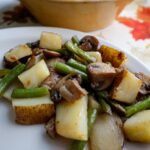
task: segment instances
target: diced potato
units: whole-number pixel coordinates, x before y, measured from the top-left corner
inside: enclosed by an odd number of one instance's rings
[[[29,48],[25,43],[24,45],[20,45],[12,49],[8,52],[5,54],[5,59],[10,62],[14,62],[24,57],[28,56],[32,54],[32,52],[31,48]]]
[[[113,66],[117,68],[118,67],[119,67],[124,64],[127,59],[126,55],[124,53],[117,50],[108,46],[104,45],[102,45],[100,49],[100,52],[102,56],[102,61],[105,62],[110,62]]]
[[[125,123],[124,124],[124,131],[126,138],[130,140],[131,141],[139,142],[150,143],[150,110],[146,110],[142,111],[132,116],[131,118],[127,119]]]
[[[19,79],[23,84],[25,88],[30,88],[39,86],[43,80],[44,81],[50,74],[50,73],[46,64],[44,60],[42,60],[39,62],[28,70],[27,70],[18,76]]]
[[[54,105],[52,101],[51,102],[50,98],[48,94],[47,96],[34,98],[14,99],[13,97],[12,101],[13,109],[14,109],[16,117],[16,122],[22,124],[36,124],[43,123],[47,122],[54,113]]]
[[[87,52],[90,56],[95,58],[97,60],[94,62],[102,62],[102,58],[100,53],[98,52],[96,52],[92,51],[94,52],[91,51],[89,52]]]
[[[51,49],[49,50],[54,50],[61,49],[62,43],[62,38],[59,34],[48,32],[42,32],[40,39],[40,47],[42,48]]]
[[[21,86],[19,82],[15,81],[17,82],[12,83],[8,88],[3,94],[3,97],[10,101],[12,101],[11,95],[13,90],[20,87]]]
[[[114,117],[107,114],[102,114],[98,116],[94,125],[90,138],[90,146],[91,150],[122,150],[123,141],[124,141],[123,135],[121,130],[119,126],[118,126],[113,118]]]
[[[129,103],[129,104],[134,102],[135,101],[139,90],[142,84],[142,81],[139,79],[132,73],[127,70],[124,70],[123,72],[119,74],[119,75],[116,79],[114,83],[114,86],[112,90],[112,94],[111,97],[116,100],[122,102]]]
[[[56,132],[60,135],[67,138],[79,140],[87,140],[88,138],[87,118],[87,96],[85,96],[80,99],[73,102],[63,102],[57,105],[56,110]]]

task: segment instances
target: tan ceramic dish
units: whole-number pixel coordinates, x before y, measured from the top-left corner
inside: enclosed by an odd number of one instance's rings
[[[84,31],[91,31],[103,28],[107,26],[112,22],[116,15],[120,13],[120,12],[128,3],[132,1],[133,0],[20,0],[24,5],[35,17],[38,21],[44,25],[48,26],[52,26],[69,28]]]

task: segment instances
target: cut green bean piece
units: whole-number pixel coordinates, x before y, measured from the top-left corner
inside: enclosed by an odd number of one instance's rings
[[[83,58],[84,59],[86,59],[84,60],[90,63],[94,62],[96,60],[87,53],[81,49],[76,45],[74,44],[70,41],[69,41],[65,43],[66,48],[73,53]]]
[[[45,87],[39,87],[37,88],[24,89],[22,88],[14,89],[11,96],[13,98],[26,98],[41,97],[49,94],[49,92],[47,88]]]
[[[93,125],[95,122],[97,115],[97,109],[95,108],[89,108],[88,113],[88,138],[90,136],[93,126]]]
[[[125,108],[121,105],[113,100],[109,98],[109,95],[107,91],[101,91],[103,92],[99,92],[96,94],[100,97],[99,98],[103,99],[109,103],[107,104],[111,104],[109,105],[115,108],[115,109],[119,111],[123,114],[127,113],[126,112]]]
[[[62,47],[62,49],[52,50],[66,56],[69,56],[71,52],[70,53],[67,49],[63,49]]]
[[[101,98],[100,100],[99,98],[99,102],[101,105],[103,112],[107,113],[111,115],[112,113],[111,107],[110,106],[105,100]]]
[[[72,40],[73,43],[79,45],[79,41],[80,42],[77,36],[75,36],[77,35],[73,36],[71,40]]]
[[[55,68],[57,70],[61,73],[66,74],[73,73],[77,73],[81,75],[84,80],[87,80],[88,79],[87,74],[81,71],[71,67],[63,63],[59,62],[57,62]]]
[[[124,109],[126,109],[126,117],[129,117],[138,112],[146,109],[150,108],[150,96],[147,97],[142,101],[137,102],[137,103],[130,106],[128,106]]]
[[[89,108],[88,111],[88,138],[90,136],[93,126],[97,116],[97,109],[95,108]],[[74,141],[73,141],[72,145],[71,150],[83,150],[85,146],[87,143],[87,141],[82,141],[76,140]]]
[[[87,72],[86,69],[87,69],[86,66],[79,62],[71,58],[71,59],[68,60],[67,64],[72,67],[81,71],[82,71],[86,73]]]
[[[71,150],[83,150],[85,146],[87,143],[87,141],[80,141],[77,140],[73,141],[73,142],[71,146]]]
[[[25,65],[23,64],[19,64],[13,68],[9,73],[4,76],[4,77],[0,82],[0,96],[2,96],[5,91],[9,86],[17,77],[20,73],[22,73],[25,68]]]
[[[9,73],[11,71],[8,69],[0,69],[0,77],[2,77]]]
[[[111,100],[109,100],[109,104],[117,110],[123,114],[126,114],[126,109],[121,105]]]

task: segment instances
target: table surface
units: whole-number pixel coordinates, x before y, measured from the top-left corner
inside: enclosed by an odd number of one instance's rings
[[[104,39],[114,44],[128,52],[131,53],[138,58],[150,69],[150,0],[135,0],[125,8],[122,12],[110,26],[104,29],[89,33],[99,36]],[[30,14],[26,9],[21,6],[18,0],[0,0],[0,30],[4,28],[14,27],[27,26],[40,26],[40,25]]]

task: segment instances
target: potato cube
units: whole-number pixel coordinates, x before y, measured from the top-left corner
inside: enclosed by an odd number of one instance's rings
[[[21,87],[21,84],[17,81],[16,81],[12,83],[3,94],[3,97],[8,100],[11,101],[12,101],[12,99],[11,95],[14,89]]]
[[[102,58],[100,53],[99,52],[89,51],[91,52],[87,52],[90,56],[95,58],[97,60],[94,62],[102,62]]]
[[[67,138],[79,140],[87,140],[88,136],[87,118],[87,96],[85,96],[80,99],[73,102],[63,102],[57,105],[56,110],[56,132],[60,135]]]
[[[116,79],[114,83],[114,86],[112,90],[112,94],[111,97],[116,100],[122,102],[129,103],[129,104],[134,102],[135,101],[139,90],[142,84],[142,81],[139,79],[132,73],[127,70],[124,70],[123,72],[119,74],[119,75]]]
[[[124,64],[127,59],[126,55],[124,53],[117,50],[108,46],[104,45],[102,45],[99,51],[100,51],[100,52],[102,56],[102,61],[105,62],[110,62],[113,66],[117,68],[118,67],[119,67]]]
[[[25,44],[23,45],[19,45],[16,47],[12,49],[8,52],[5,54],[5,59],[10,62],[14,62],[17,61],[22,58],[28,56],[32,54],[32,52],[31,48],[30,48]]]
[[[130,140],[131,141],[139,142],[150,143],[150,110],[146,110],[142,111],[132,116],[131,118],[127,119],[125,123],[124,124],[124,131],[126,138]]]
[[[51,102],[50,98],[48,94],[47,96],[34,98],[28,98],[20,99],[22,98],[17,99],[13,98],[12,100],[12,104],[15,112],[16,118],[16,122],[22,124],[36,124],[43,123],[47,122],[54,113],[54,105],[52,101]]]
[[[59,34],[48,32],[42,32],[40,39],[40,47],[42,48],[51,49],[49,50],[54,50],[61,49],[62,43],[62,38]]]
[[[44,81],[50,74],[50,73],[46,64],[44,60],[42,60],[36,64],[28,70],[27,70],[18,76],[19,79],[23,84],[25,88],[31,88],[39,86],[43,80]]]

